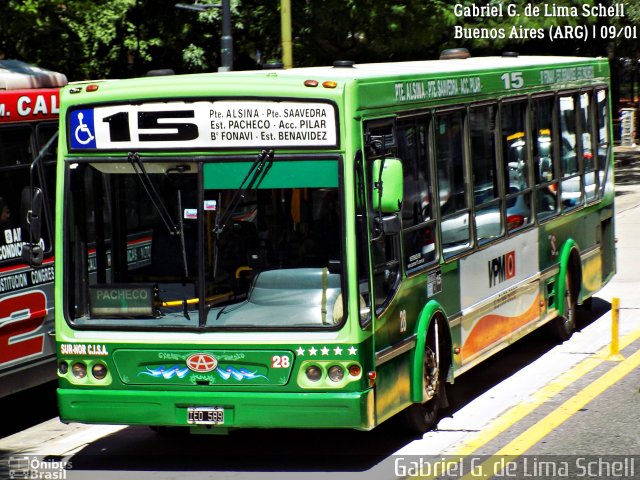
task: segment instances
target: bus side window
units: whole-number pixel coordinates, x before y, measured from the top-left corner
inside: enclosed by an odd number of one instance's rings
[[[433,262],[436,258],[435,223],[433,213],[430,166],[429,162],[428,149],[427,118],[419,118],[397,123],[398,155],[403,164],[404,186],[404,194],[402,210],[403,242],[403,251],[406,271],[414,271]]]
[[[495,140],[496,120],[496,105],[491,105],[477,107],[471,107],[469,115],[469,122],[472,170],[473,174],[473,194],[475,210],[475,221],[476,237],[480,245],[502,235],[503,231],[502,208],[502,202],[500,192]]]
[[[503,158],[503,163],[507,201],[506,199],[507,227],[508,231],[512,231],[531,223],[532,219],[531,210],[531,190],[529,182],[529,163],[525,122],[527,103],[522,101],[503,103],[501,107],[501,135]]]
[[[532,136],[533,168],[537,194],[536,211],[538,220],[541,221],[557,213],[559,206],[557,197],[558,185],[558,180],[553,160],[553,144],[552,137],[553,127],[554,105],[553,97],[536,98],[531,101],[532,121]]]
[[[592,100],[591,102],[592,92],[585,92],[580,94],[579,98],[580,104],[579,114],[581,129],[581,140],[583,164],[583,181],[585,200],[590,203],[596,199],[597,191],[597,180],[595,174],[595,162],[593,144],[593,124],[591,110]]]
[[[449,258],[471,247],[470,214],[466,193],[463,152],[464,139],[463,134],[463,111],[436,114],[434,128],[436,165],[437,171],[438,195],[440,208],[441,224],[442,252],[445,258]]]
[[[607,90],[598,90],[596,93],[596,130],[597,156],[596,167],[598,174],[597,184],[599,191],[596,196],[600,197],[602,193],[602,185],[605,180],[605,175],[608,159],[608,154],[610,145],[609,136],[608,103]]]
[[[559,96],[560,139],[560,161],[562,181],[561,184],[561,196],[563,209],[568,209],[573,208],[583,203],[581,170],[581,162],[578,155],[577,116],[576,97],[572,94]]]

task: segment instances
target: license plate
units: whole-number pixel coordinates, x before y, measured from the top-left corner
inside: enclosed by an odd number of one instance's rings
[[[188,407],[187,411],[188,413],[187,423],[195,425],[218,425],[224,423],[224,409],[220,407]]]

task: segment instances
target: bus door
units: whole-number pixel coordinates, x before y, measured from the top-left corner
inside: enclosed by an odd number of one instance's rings
[[[387,416],[390,412],[402,408],[408,400],[409,389],[398,390],[398,385],[408,385],[410,368],[401,358],[399,362],[394,354],[396,347],[401,344],[407,335],[407,320],[406,311],[398,300],[398,293],[401,277],[401,232],[400,207],[402,200],[402,165],[399,159],[393,157],[393,124],[387,120],[383,123],[367,125],[366,183],[369,211],[368,223],[369,233],[368,251],[370,260],[369,267],[371,312],[374,343],[373,347],[376,376],[376,413],[378,417]],[[408,361],[409,356],[405,354],[404,358]],[[406,382],[401,378],[407,375]]]

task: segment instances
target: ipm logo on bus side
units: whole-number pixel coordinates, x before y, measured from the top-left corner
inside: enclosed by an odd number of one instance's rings
[[[516,258],[515,251],[511,251],[498,257],[494,258],[488,262],[489,287],[493,287],[515,276],[516,274]]]
[[[73,111],[70,115],[70,143],[72,149],[95,149],[96,147],[95,129],[94,122],[94,113],[93,109],[83,109]]]

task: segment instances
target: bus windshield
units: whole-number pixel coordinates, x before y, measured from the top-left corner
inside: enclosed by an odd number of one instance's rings
[[[73,298],[69,312],[73,322],[79,326],[114,328],[236,328],[265,329],[334,327],[343,321],[342,270],[342,213],[339,200],[337,160],[263,161],[263,168],[255,168],[256,161],[198,162],[134,161],[79,163],[69,163],[71,190],[68,215],[67,252],[73,263],[68,289]]]

